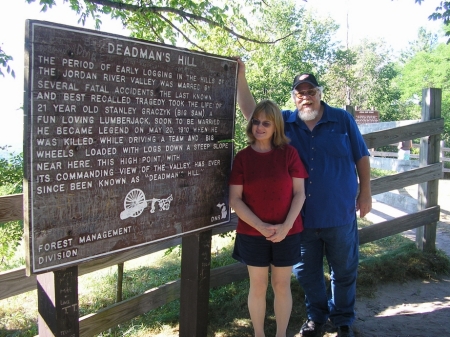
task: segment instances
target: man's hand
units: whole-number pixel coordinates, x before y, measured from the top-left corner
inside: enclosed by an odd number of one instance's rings
[[[364,195],[360,193],[357,198],[356,203],[356,210],[360,212],[360,218],[362,218],[371,211],[372,207],[372,198],[370,194],[368,195]]]

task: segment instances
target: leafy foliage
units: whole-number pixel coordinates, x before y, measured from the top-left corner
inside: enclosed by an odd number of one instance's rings
[[[3,194],[9,194],[22,193],[23,166],[23,154],[13,154],[9,153],[9,158],[0,158],[0,170],[1,174],[0,179],[0,186],[9,186]],[[0,146],[0,150],[4,149],[4,147]]]
[[[191,37],[203,25],[210,29],[219,28],[227,34],[239,40],[263,43],[271,43],[262,35],[254,39],[245,36],[234,29],[236,21],[242,21],[245,25],[247,22],[244,15],[240,15],[241,3],[254,5],[254,10],[258,10],[262,4],[256,5],[252,0],[247,0],[239,2],[228,1],[168,0],[143,0],[139,1],[101,0],[65,0],[79,16],[79,23],[84,24],[89,17],[95,20],[96,29],[100,28],[102,22],[100,14],[110,15],[113,19],[118,19],[132,32],[132,36],[137,38],[175,45],[181,41],[190,46],[199,47]],[[44,12],[56,5],[56,0],[39,0]],[[29,3],[35,2],[37,0],[25,0]],[[230,25],[226,25],[227,21]]]
[[[446,36],[450,36],[450,2],[448,1],[441,1],[438,7],[436,7],[436,12],[432,13],[429,17],[430,20],[441,20],[444,24],[446,26],[447,30],[445,34]],[[450,37],[447,41],[447,45],[448,44],[450,43]],[[416,2],[421,2],[424,0],[416,0]]]
[[[337,106],[352,105],[351,93],[355,88],[351,89],[350,84],[354,84],[352,86],[357,88],[358,79],[355,77],[355,73],[353,68],[357,63],[358,54],[356,52],[346,49],[348,50],[338,50],[335,52],[330,60],[330,64],[329,69],[326,74],[322,77],[322,82],[327,84],[325,85],[321,83],[326,89],[324,93],[324,99],[331,105]]]
[[[425,28],[421,27],[418,32],[418,36],[416,40],[409,42],[409,47],[401,52],[400,62],[403,63],[407,62],[410,59],[418,52],[430,52],[435,49],[438,43],[438,35],[427,31]]]
[[[245,130],[246,128],[247,122],[244,117],[242,113],[238,112],[236,114],[235,124],[235,128],[234,149],[234,154],[235,154],[240,150],[246,147],[247,145],[247,138]]]
[[[233,29],[240,23],[247,24],[246,15],[253,15],[269,2],[267,1],[254,1],[250,0],[236,1],[224,1],[168,0],[143,0],[139,1],[119,0],[64,0],[79,16],[79,22],[84,25],[88,18],[94,19],[98,30],[102,24],[100,13],[109,15],[113,18],[120,19],[124,25],[134,32],[134,36],[141,38],[173,44],[180,38],[190,45],[196,46],[196,42],[190,39],[190,35],[202,24],[206,24],[210,29],[218,27],[238,39],[252,41],[247,35],[241,34]],[[448,29],[445,35],[450,36],[450,1],[440,1],[434,13],[429,15],[429,20],[441,20]],[[56,0],[39,0],[44,12],[56,5]],[[262,33],[257,41],[261,42],[267,41]],[[242,11],[242,4],[248,5],[249,11]],[[37,0],[25,0],[29,3],[35,2]],[[423,0],[415,0],[416,3],[421,4]]]
[[[13,58],[9,55],[7,55],[2,49],[0,45],[0,75],[4,77],[5,76],[4,71],[9,74],[14,78],[15,78],[15,73],[13,69],[9,66],[8,62],[13,60]],[[2,70],[3,67],[3,71]]]
[[[272,44],[259,44],[252,42],[244,45],[218,28],[211,29],[205,26],[198,27],[195,37],[200,49],[217,54],[232,56],[239,55],[246,63],[246,72],[251,91],[256,100],[271,99],[277,103],[283,108],[287,108],[293,102],[290,94],[293,77],[300,72],[313,71],[320,75],[325,73],[327,68],[327,61],[333,53],[334,43],[330,42],[332,34],[337,30],[337,25],[330,19],[317,19],[317,15],[307,12],[293,0],[270,0],[263,3],[266,5],[256,10],[242,6],[239,13],[248,13],[248,25],[243,21],[231,21],[226,24],[232,24],[240,31],[252,39],[257,38],[255,34],[267,36],[267,40],[276,42]],[[236,152],[246,145],[246,137],[244,133],[246,122],[239,111],[236,115],[235,140]]]
[[[23,221],[10,221],[12,222],[0,223],[0,272],[13,268],[17,267],[16,261],[13,258],[19,245],[20,245],[23,233]],[[23,261],[20,262],[23,263]]]
[[[263,46],[245,55],[249,58],[248,63],[247,78],[251,86],[252,93],[257,101],[266,98],[272,99],[282,107],[288,107],[292,104],[291,91],[292,81],[295,75],[304,72],[314,72],[319,79],[327,71],[329,57],[333,54],[334,44],[330,42],[332,34],[338,27],[329,19],[317,19],[310,13],[306,13],[302,8],[298,9],[294,2],[286,0],[287,1],[278,1],[271,13],[261,19],[261,25],[278,28],[271,33],[275,35],[280,28],[282,34],[287,33],[293,27],[298,28],[290,36],[270,46]]]
[[[384,47],[383,42],[372,42],[364,39],[360,44],[353,47],[347,50],[337,50],[333,55],[329,69],[323,78],[325,85],[325,97],[328,102],[333,105],[342,107],[346,105],[351,105],[358,109],[368,110],[373,109],[380,111],[380,119],[385,121],[392,120],[402,120],[404,116],[399,114],[399,102],[400,94],[398,89],[393,85],[392,81],[398,73],[396,66],[391,56],[392,52]]]
[[[401,91],[401,99],[406,102],[422,99],[422,90],[425,88],[442,88],[442,116],[445,120],[445,130],[443,136],[444,140],[450,141],[450,49],[450,44],[440,44],[430,52],[426,51],[419,52],[405,63],[401,70],[399,76],[395,79]],[[409,107],[416,111],[420,111],[420,107],[416,104]]]
[[[9,159],[0,158],[0,195],[22,193],[23,167],[23,154],[10,154]],[[11,260],[15,253],[16,249],[20,244],[23,233],[23,221],[10,221],[12,222],[0,223],[0,270],[4,270],[14,266]],[[4,147],[0,147],[0,149],[4,149]]]

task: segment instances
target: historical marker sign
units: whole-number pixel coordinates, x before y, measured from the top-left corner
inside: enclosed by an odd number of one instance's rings
[[[213,55],[193,52],[125,37],[50,23],[30,20],[27,24],[25,98],[25,216],[26,233],[29,237],[28,272],[34,273],[49,271],[148,243],[190,233],[230,221],[227,184],[234,147],[229,141],[233,136],[237,71],[237,63],[233,60]]]
[[[379,123],[379,111],[373,110],[358,110],[356,111],[355,112],[355,120],[357,124]]]

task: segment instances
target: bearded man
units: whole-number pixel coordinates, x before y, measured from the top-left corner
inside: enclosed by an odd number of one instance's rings
[[[351,326],[355,320],[356,283],[359,254],[359,244],[356,211],[362,218],[371,211],[372,203],[370,184],[370,169],[369,152],[353,116],[343,109],[332,107],[322,101],[323,88],[319,85],[314,75],[309,73],[304,73],[294,77],[292,88],[292,98],[297,108],[293,111],[283,109],[282,113],[285,123],[285,132],[298,152],[307,170],[309,177],[305,179],[306,200],[301,212],[303,219],[304,229],[301,235],[301,261],[292,269],[305,294],[305,302],[308,316],[306,322],[301,326],[300,335],[306,337],[323,336],[325,323],[329,320],[337,328],[337,337],[354,337]],[[237,101],[244,116],[248,119],[256,105],[245,76],[245,64],[237,57],[239,67],[238,74]],[[324,255],[327,259],[330,271],[331,285],[327,290],[324,276],[323,263]]]

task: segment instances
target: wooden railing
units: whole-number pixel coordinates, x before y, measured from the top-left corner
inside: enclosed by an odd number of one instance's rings
[[[441,141],[440,150],[440,156],[439,158],[441,163],[450,162],[450,148],[444,147],[444,141]],[[392,158],[398,158],[398,152],[377,151],[371,150],[370,152],[371,156],[375,157]],[[409,157],[413,160],[418,160],[420,155],[411,153]],[[442,171],[445,172],[450,172],[450,168],[446,168],[443,164],[442,167]],[[413,144],[413,148],[420,148],[420,144]]]
[[[440,116],[440,104],[429,104],[423,108],[423,121],[416,124],[370,133],[363,136],[369,148],[376,148],[404,140],[421,138],[420,168],[371,180],[371,186],[373,195],[415,184],[419,184],[418,202],[420,211],[366,227],[359,230],[360,245],[418,227],[416,241],[420,249],[431,251],[435,250],[436,226],[440,213],[440,208],[437,204],[438,182],[442,175],[442,165],[439,161],[439,136],[444,130],[444,121]],[[92,336],[165,304],[180,297],[180,281],[176,280],[155,288],[89,315],[79,318],[80,336]],[[79,275],[89,273],[180,244],[181,237],[154,243],[141,248],[135,248],[103,258],[83,263],[78,266]],[[36,289],[36,276],[26,277],[24,267],[11,271],[0,273],[0,300]],[[237,263],[211,270],[210,286],[215,287],[248,278],[247,269],[243,264]],[[0,222],[22,220],[22,195],[0,197]],[[213,229],[213,235],[234,230],[238,221],[233,215],[231,222]],[[423,102],[432,102],[440,97],[440,89],[425,89]]]

